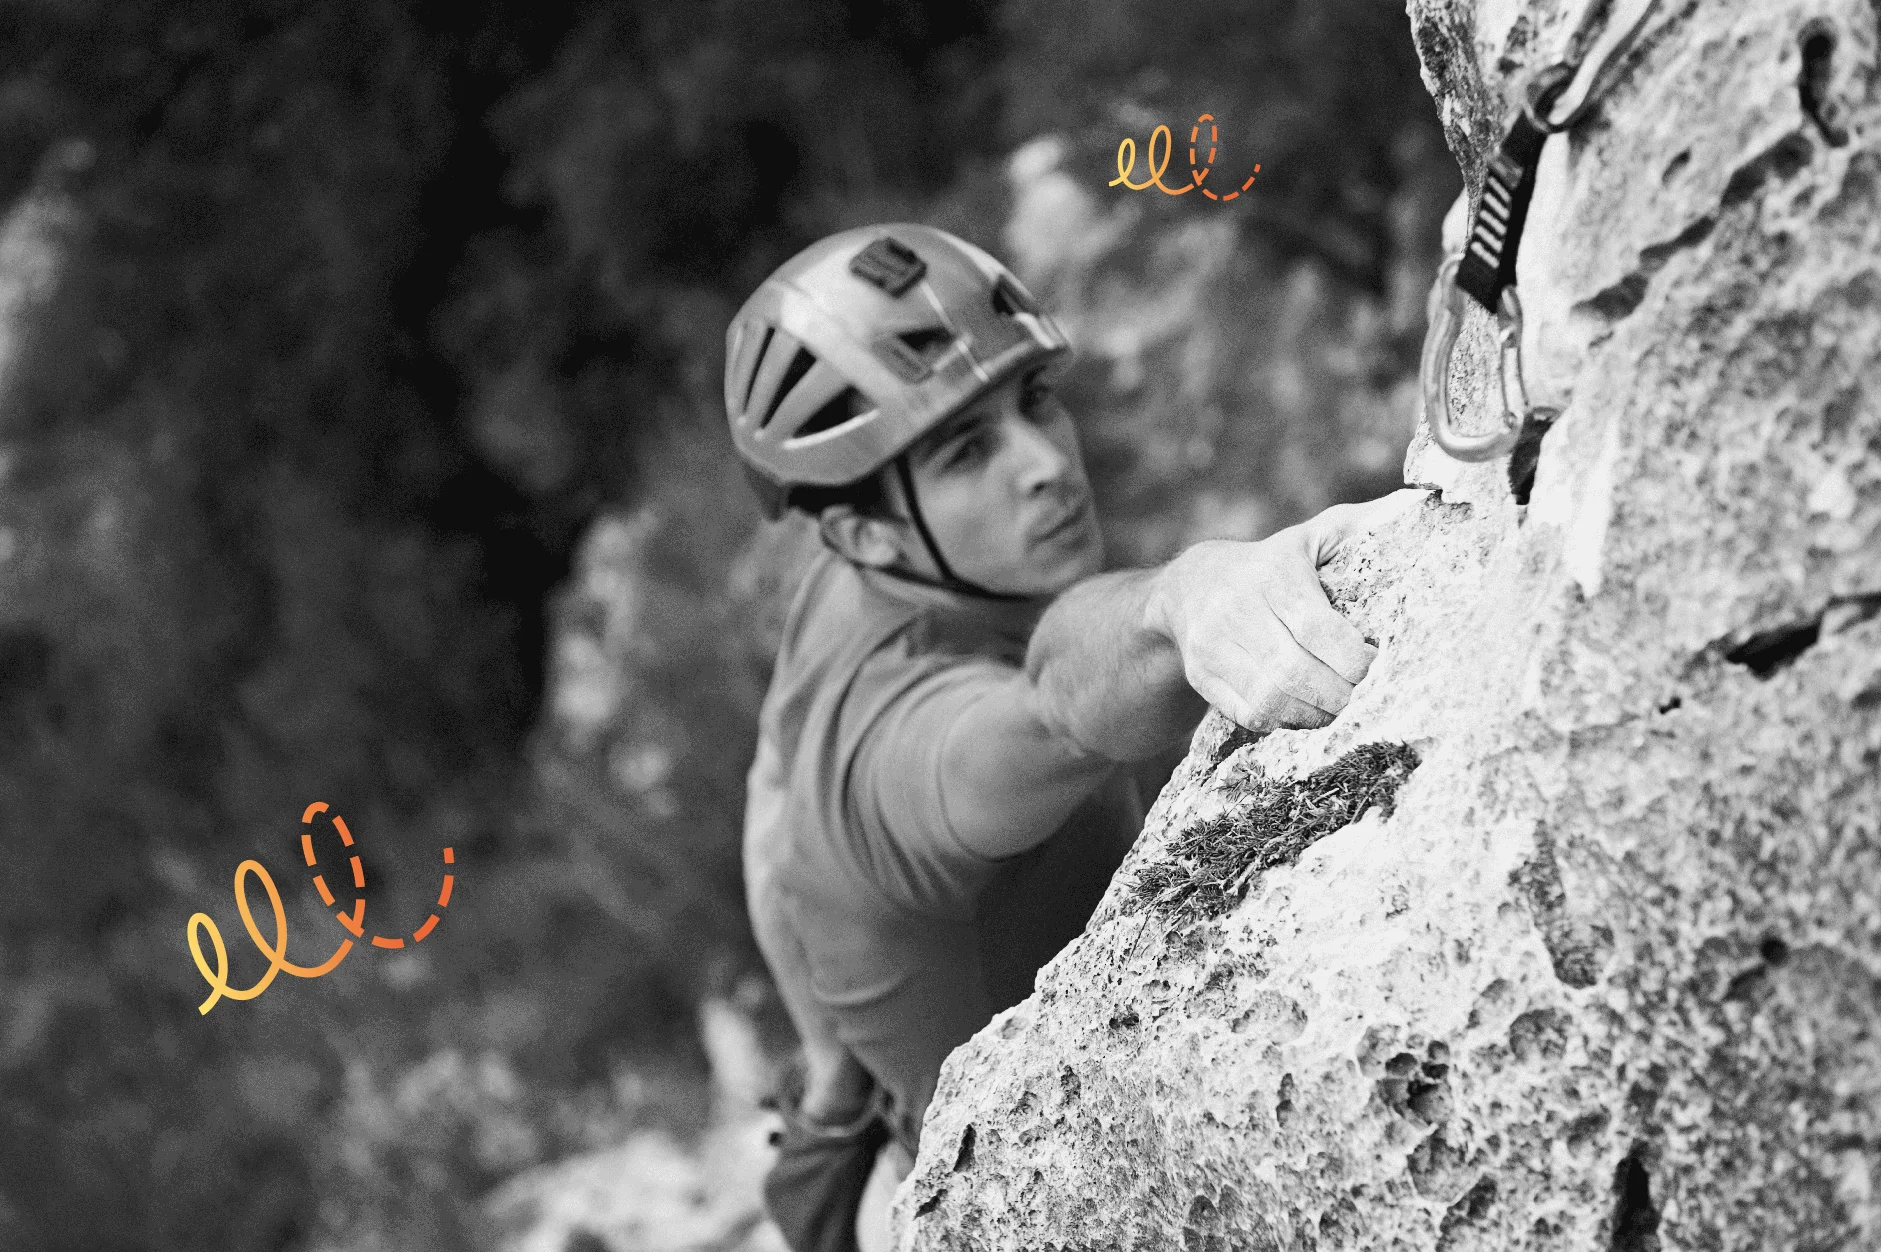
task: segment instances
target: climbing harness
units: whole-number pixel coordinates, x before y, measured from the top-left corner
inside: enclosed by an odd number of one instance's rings
[[[1429,297],[1429,325],[1420,367],[1421,390],[1433,440],[1451,457],[1473,463],[1512,453],[1511,484],[1524,504],[1541,438],[1559,414],[1555,408],[1530,405],[1521,366],[1522,310],[1515,284],[1516,262],[1542,151],[1549,136],[1575,127],[1610,87],[1618,65],[1654,9],[1658,0],[1615,0],[1603,33],[1583,57],[1546,66],[1527,83],[1521,106],[1485,170],[1483,185],[1463,249],[1445,259]],[[1455,429],[1449,405],[1449,366],[1462,321],[1465,295],[1496,316],[1503,411],[1498,431],[1469,436]],[[1573,43],[1578,44],[1598,0],[1594,0]]]

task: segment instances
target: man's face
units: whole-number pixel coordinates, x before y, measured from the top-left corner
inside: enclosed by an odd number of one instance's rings
[[[959,577],[995,592],[1022,595],[1051,595],[1102,568],[1103,546],[1073,421],[1048,384],[1036,373],[1010,379],[927,435],[909,451],[910,463],[922,513],[945,559]],[[917,540],[906,555],[927,565],[927,555]]]

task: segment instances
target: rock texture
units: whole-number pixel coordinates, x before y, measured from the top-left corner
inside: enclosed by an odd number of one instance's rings
[[[1595,1249],[1881,1248],[1881,382],[1881,12],[1867,0],[1741,0],[1738,4],[1660,4],[1608,98],[1570,138],[1549,141],[1522,259],[1531,391],[1565,409],[1543,446],[1531,504],[1518,509],[1497,466],[1463,467],[1416,442],[1406,476],[1441,492],[1328,567],[1328,587],[1383,651],[1346,713],[1327,729],[1249,738],[1210,715],[1086,934],[1040,974],[1037,995],[996,1020],[949,1060],[896,1214],[904,1248]],[[1409,745],[1419,762],[1392,800],[1248,876],[1220,915],[1161,904],[1185,837],[1270,793],[1368,744]],[[1584,6],[1564,0],[1412,0],[1412,32],[1471,188],[1521,82],[1562,53]],[[1464,423],[1487,421],[1490,322],[1472,314],[1454,386]]]

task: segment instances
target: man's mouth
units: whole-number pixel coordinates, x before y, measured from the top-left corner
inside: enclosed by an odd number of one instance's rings
[[[1068,530],[1081,522],[1089,511],[1090,505],[1089,497],[1085,497],[1069,512],[1050,524],[1036,535],[1036,542],[1046,542],[1062,537]]]

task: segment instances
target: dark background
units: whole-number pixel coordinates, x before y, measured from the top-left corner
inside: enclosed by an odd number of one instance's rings
[[[1397,485],[1440,218],[1460,183],[1393,0],[898,0],[652,0],[0,1],[0,952],[0,1248],[457,1250],[523,1237],[490,1200],[502,1185],[547,1188],[596,1154],[658,1142],[671,1160],[717,1160],[727,1038],[747,1037],[767,1065],[790,1044],[745,927],[736,851],[743,784],[782,604],[810,543],[801,526],[761,527],[735,467],[718,394],[725,323],[766,272],[822,233],[874,220],[927,220],[1015,262],[1081,349],[1069,381],[1116,560],[1147,563],[1203,536],[1258,537],[1325,506]],[[216,918],[240,987],[263,971],[229,895],[236,862],[260,858],[288,900],[292,957],[316,964],[342,936],[314,902],[298,852],[300,810],[317,799],[345,815],[364,850],[373,927],[408,934],[432,905],[441,846],[457,849],[457,894],[431,939],[397,954],[362,948],[320,981],[279,977],[261,998],[195,1011],[207,991],[183,939],[192,912]],[[1222,128],[1213,186],[1259,181],[1233,204],[1111,187],[1117,141],[1168,123],[1178,142],[1166,182],[1186,181],[1188,127],[1206,110]],[[716,1247],[764,1247],[749,1173],[727,1167],[708,1209],[734,1212]],[[664,1173],[609,1156],[602,1182],[657,1215]],[[569,1249],[684,1246],[677,1217],[635,1235],[575,1233]]]

